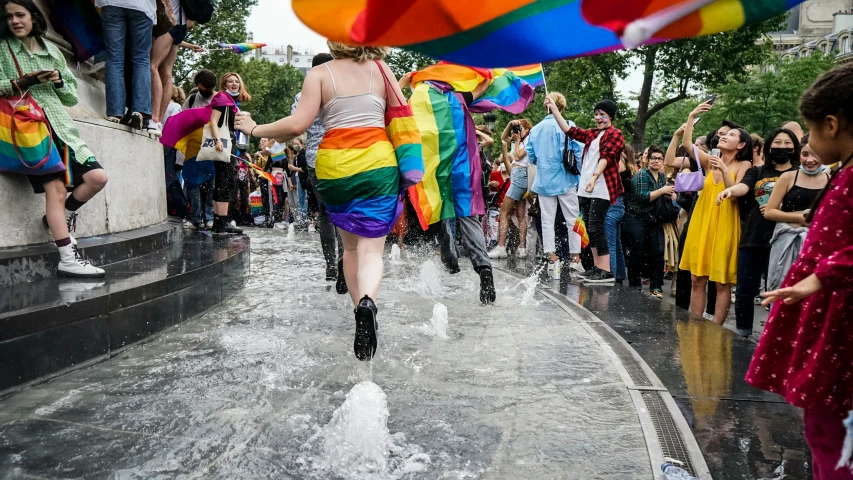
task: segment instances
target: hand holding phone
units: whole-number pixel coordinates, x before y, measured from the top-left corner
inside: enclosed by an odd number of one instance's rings
[[[710,156],[716,158],[721,158],[721,153],[720,149],[716,148],[714,149],[712,149],[709,153]],[[716,168],[712,166],[712,169],[716,169]]]

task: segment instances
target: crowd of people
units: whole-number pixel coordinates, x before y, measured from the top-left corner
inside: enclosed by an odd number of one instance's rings
[[[567,99],[556,91],[545,96],[546,117],[536,125],[523,118],[510,121],[500,135],[499,154],[491,161],[494,133],[483,125],[465,133],[480,146],[471,169],[483,179],[466,193],[482,195],[486,213],[456,208],[455,217],[444,217],[425,232],[418,231],[404,184],[409,175],[397,161],[394,135],[387,134],[386,111],[405,107],[411,75],[397,81],[384,59],[388,49],[328,42],[331,53],[317,55],[288,117],[262,126],[239,107],[252,96],[238,73],[197,71],[189,96],[172,84],[171,69],[175,54],[192,24],[177,1],[172,1],[178,20],[170,30],[155,38],[153,1],[95,0],[102,11],[107,45],[107,116],[113,121],[155,130],[181,111],[198,112],[206,125],[214,162],[185,161],[174,147],[165,147],[169,208],[190,229],[210,229],[214,235],[241,235],[241,226],[275,227],[286,223],[319,234],[327,281],[334,281],[338,294],[349,293],[355,311],[354,353],[359,360],[370,360],[377,352],[377,301],[383,274],[383,254],[388,234],[404,245],[417,235],[436,246],[449,273],[459,273],[459,255],[467,255],[480,279],[480,301],[488,305],[496,300],[491,261],[513,255],[521,261],[541,262],[555,279],[569,274],[590,285],[622,285],[642,291],[647,278],[649,295],[660,300],[668,276],[678,305],[722,325],[728,317],[734,291],[737,334],[752,335],[756,297],[774,305],[746,381],[776,393],[806,410],[805,423],[817,479],[837,461],[844,433],[838,415],[853,408],[853,371],[849,350],[853,337],[848,317],[853,276],[853,169],[853,66],[839,67],[826,74],[802,96],[801,112],[809,135],[797,121],[788,121],[763,139],[726,120],[701,137],[694,130],[717,97],[708,98],[691,112],[665,149],[652,144],[637,156],[613,123],[620,113],[616,103],[604,98],[591,111],[594,128],[583,129],[562,118]],[[81,138],[66,108],[76,103],[76,82],[58,48],[44,38],[48,23],[32,0],[5,0],[2,38],[7,54],[0,56],[0,96],[14,98],[29,94],[40,104],[52,126],[52,139],[71,167],[68,172],[27,176],[35,192],[46,194],[45,226],[51,231],[60,254],[59,274],[82,277],[105,275],[79,255],[73,235],[78,210],[107,184],[107,176]],[[468,115],[490,82],[487,78],[471,92],[439,90],[447,103]],[[408,132],[412,144],[436,132]],[[212,171],[200,176],[199,163],[212,164]],[[256,149],[245,138],[260,139]]]

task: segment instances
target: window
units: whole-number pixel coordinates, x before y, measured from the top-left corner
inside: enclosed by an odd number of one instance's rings
[[[843,39],[842,55],[850,52],[849,43],[850,37],[848,36]]]
[[[823,47],[823,51],[824,55],[827,55],[829,53],[828,48],[828,44],[824,44]]]
[[[279,63],[284,63],[286,59],[284,58],[286,57],[279,57]]]

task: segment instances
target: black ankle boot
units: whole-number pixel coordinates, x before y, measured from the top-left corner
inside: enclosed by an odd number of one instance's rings
[[[496,293],[494,285],[493,274],[491,267],[486,267],[479,270],[480,280],[480,301],[485,305],[487,305],[495,302],[496,298]]]
[[[238,235],[243,233],[242,229],[237,228],[231,225],[229,218],[230,217],[214,215],[214,224],[212,230],[213,234],[218,235]]]
[[[343,260],[339,260],[338,263],[336,285],[336,292],[341,295],[348,293],[348,288],[345,277],[344,273]]]
[[[374,302],[369,296],[365,295],[354,311],[356,324],[354,340],[354,352],[356,357],[361,361],[367,361],[372,359],[375,355],[377,348],[377,337],[376,332],[378,328],[378,323],[376,318],[378,310]]]

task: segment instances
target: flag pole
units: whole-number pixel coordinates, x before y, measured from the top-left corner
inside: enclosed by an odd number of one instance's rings
[[[543,80],[543,86],[545,87],[546,97],[548,96],[548,91],[547,82],[545,76],[544,67],[542,63],[540,63],[540,68],[542,72]]]

